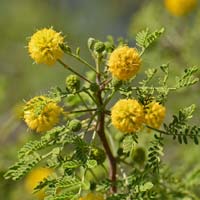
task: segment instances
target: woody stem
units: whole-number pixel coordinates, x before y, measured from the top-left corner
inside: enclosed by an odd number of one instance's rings
[[[103,104],[102,95],[102,91],[103,90],[99,89],[96,94],[96,95],[100,109],[98,116],[97,133],[101,141],[107,155],[109,161],[110,167],[109,173],[109,177],[111,181],[111,193],[116,193],[117,190],[116,185],[116,178],[117,168],[116,161],[115,157],[114,157],[107,140],[105,133],[104,124],[105,126],[105,116],[106,112],[103,107],[104,107]],[[98,73],[96,78],[96,82],[99,86],[100,87],[101,82],[101,77],[100,73]],[[98,68],[99,70],[99,67]]]

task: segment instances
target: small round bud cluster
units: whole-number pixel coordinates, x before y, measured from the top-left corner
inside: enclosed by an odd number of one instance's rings
[[[155,128],[159,128],[163,122],[163,121],[165,117],[166,112],[166,108],[162,105],[155,101],[152,101],[152,102],[145,106],[145,124],[146,124],[151,127]]]
[[[25,121],[29,128],[36,131],[37,132],[42,132],[47,131],[54,127],[59,121],[59,118],[62,113],[63,113],[63,109],[59,106],[57,104],[55,101],[47,97],[43,96],[36,96],[27,102],[24,107],[24,113],[23,117]]]
[[[106,52],[112,52],[114,49],[114,45],[112,43],[108,41],[104,42],[97,40],[93,38],[89,38],[88,41],[88,48],[96,54],[98,55],[102,55],[101,56],[106,54]]]
[[[131,78],[136,75],[140,68],[141,62],[141,60],[139,54],[135,48],[130,48],[127,46],[123,46],[119,47],[112,52],[108,61],[109,70],[112,74],[114,76],[120,80],[127,80]]]
[[[105,49],[105,44],[103,42],[99,41],[95,43],[94,46],[94,50],[99,53],[102,53]]]
[[[85,196],[80,198],[79,200],[104,200],[104,198],[102,194],[98,193],[91,192],[89,193]]]
[[[71,120],[68,125],[68,127],[71,131],[76,132],[78,132],[82,127],[81,121],[76,119],[72,120]]]
[[[137,147],[134,151],[133,156],[133,161],[139,164],[140,165],[141,165],[145,162],[146,156],[145,149],[141,147]]]
[[[119,100],[113,107],[111,111],[111,117],[112,123],[116,128],[125,133],[132,133],[137,131],[141,128],[144,121],[144,112],[143,107],[137,100],[131,99],[121,99],[123,100]]]
[[[105,161],[106,157],[104,150],[101,149],[97,147],[92,147],[90,157],[90,159],[93,159],[97,161],[97,164],[101,164]]]
[[[90,86],[90,90],[94,92],[97,92],[99,89],[99,85],[96,83],[91,83]]]
[[[64,43],[64,38],[61,34],[60,32],[57,32],[51,28],[48,29],[46,28],[39,30],[34,34],[32,36],[28,44],[28,47],[31,58],[37,63],[52,65],[59,59],[63,56],[63,52],[61,48],[60,49],[60,45]]]
[[[67,75],[66,82],[66,88],[69,92],[74,93],[80,89],[80,81],[76,75],[69,75],[68,77]]]
[[[177,16],[183,16],[188,14],[194,10],[197,6],[197,0],[165,0],[165,5],[167,9],[172,15]]]

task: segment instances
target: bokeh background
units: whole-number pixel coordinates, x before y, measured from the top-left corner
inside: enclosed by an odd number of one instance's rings
[[[1,0],[0,9],[1,16],[0,19],[0,85],[0,199],[9,200],[34,199],[34,197],[29,195],[24,186],[24,180],[18,182],[6,181],[3,179],[3,175],[9,165],[11,165],[16,159],[17,151],[28,139],[38,137],[27,133],[25,125],[19,119],[20,106],[24,100],[45,92],[53,86],[57,85],[64,88],[64,81],[67,74],[59,65],[52,67],[41,65],[35,65],[29,56],[26,48],[29,36],[38,29],[52,26],[58,31],[62,31],[71,47],[81,47],[81,55],[90,60],[89,54],[87,50],[87,41],[88,37],[93,37],[101,40],[105,40],[107,35],[111,35],[116,38],[121,37],[128,38],[131,45],[134,45],[134,39],[137,32],[148,27],[153,30],[163,27],[166,27],[166,32],[159,42],[147,51],[143,59],[143,70],[152,67],[158,67],[164,63],[169,63],[171,76],[170,81],[173,83],[175,76],[180,75],[186,67],[200,64],[199,52],[200,40],[200,11],[199,6],[188,15],[179,17],[173,16],[166,8],[162,0],[83,0],[22,0],[18,1],[14,0],[7,1]],[[193,144],[187,145],[178,145],[170,140],[165,140],[168,146],[164,160],[168,164],[177,172],[180,168],[184,171],[200,166],[199,151],[199,147]],[[200,108],[199,99],[200,89],[199,84],[187,90],[181,90],[179,94],[175,96],[171,95],[167,103],[168,111],[167,119],[182,106],[188,106],[193,103],[197,103],[197,110],[193,122],[198,124],[199,120]],[[79,66],[70,57],[65,60],[79,71],[84,73],[85,69]]]

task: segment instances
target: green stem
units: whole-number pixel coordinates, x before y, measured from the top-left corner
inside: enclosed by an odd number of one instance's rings
[[[84,65],[88,67],[96,73],[98,73],[92,65],[87,62],[87,61],[83,59],[79,56],[75,54],[68,52],[70,53],[66,53],[76,59],[80,62],[84,64]]]
[[[79,92],[78,95],[80,99],[86,108],[87,109],[89,110],[89,108],[80,94]],[[91,117],[92,115],[92,113],[90,112]]]
[[[97,76],[100,77],[100,58],[99,55],[97,59],[95,59],[96,66]],[[100,86],[100,83],[99,84]]]
[[[58,61],[61,65],[65,66],[63,67],[67,69],[81,78],[91,84],[92,82],[77,72],[75,71],[62,61],[63,60],[58,59]]]
[[[97,101],[95,99],[90,93],[89,91],[85,90],[84,91],[87,95],[88,93],[88,96],[92,99],[94,103],[98,105]]]
[[[182,136],[186,134],[182,133],[178,133],[174,134],[161,130],[151,127],[147,125],[146,126],[146,127],[159,133],[162,134],[170,136],[175,136],[173,135],[178,136]],[[188,133],[187,136],[194,137],[194,136],[198,136],[199,138],[200,135],[194,134],[192,134]]]
[[[106,107],[106,106],[110,101],[112,99],[116,92],[117,91],[113,90],[109,97],[106,99],[103,106]]]
[[[76,113],[85,112],[96,111],[98,109],[87,109],[83,110],[78,110],[67,112],[64,113],[71,114]]]
[[[146,49],[147,48],[142,48],[142,52],[141,50],[139,57],[140,56],[141,58],[144,53]]]
[[[145,86],[143,87],[131,87],[131,90],[135,90],[139,88],[150,89],[159,89],[164,87],[151,87]],[[166,88],[169,90],[173,90],[171,91],[176,90],[177,90],[177,88]]]

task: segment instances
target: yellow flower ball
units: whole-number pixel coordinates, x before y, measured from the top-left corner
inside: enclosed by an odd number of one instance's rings
[[[111,117],[112,123],[114,126],[115,127],[121,131],[126,133],[130,133],[138,131],[142,126],[144,119],[144,112],[143,107],[137,100],[131,99],[122,99],[124,100],[119,100],[113,107],[111,111]]]
[[[24,119],[26,123],[29,128],[36,131],[37,132],[42,132],[47,131],[54,127],[59,121],[59,118],[62,113],[63,113],[63,109],[59,106],[57,104],[55,101],[47,97],[43,96],[38,96],[33,98],[26,103],[24,107]]]
[[[91,193],[93,192],[89,193],[84,197],[82,197],[78,200],[104,200],[104,198],[102,194],[98,193]]]
[[[63,52],[59,45],[59,44],[63,44],[64,40],[64,38],[61,34],[60,32],[57,32],[51,28],[48,29],[46,28],[39,30],[34,34],[32,36],[28,44],[28,48],[31,58],[37,63],[52,65],[59,59],[63,56]]]
[[[165,6],[170,13],[175,16],[182,16],[186,15],[195,9],[197,5],[197,0],[165,0]]]
[[[40,168],[33,169],[28,175],[25,181],[25,186],[26,190],[30,193],[33,193],[34,192],[34,188],[42,181],[50,175],[51,175],[53,171],[51,169],[47,168],[38,167]],[[34,194],[40,199],[44,199],[45,195],[45,194],[44,190],[40,190],[40,191]]]
[[[145,124],[146,124],[151,127],[156,128],[158,129],[161,125],[162,124],[165,117],[166,112],[166,108],[162,105],[157,102],[154,101],[152,102],[146,106],[145,107]]]
[[[108,64],[109,70],[112,74],[114,76],[118,79],[121,80],[127,80],[131,78],[136,75],[136,74],[139,70],[140,69],[141,61],[139,54],[135,48],[130,48],[127,46],[122,46],[124,47],[119,47],[112,52],[108,61]]]

